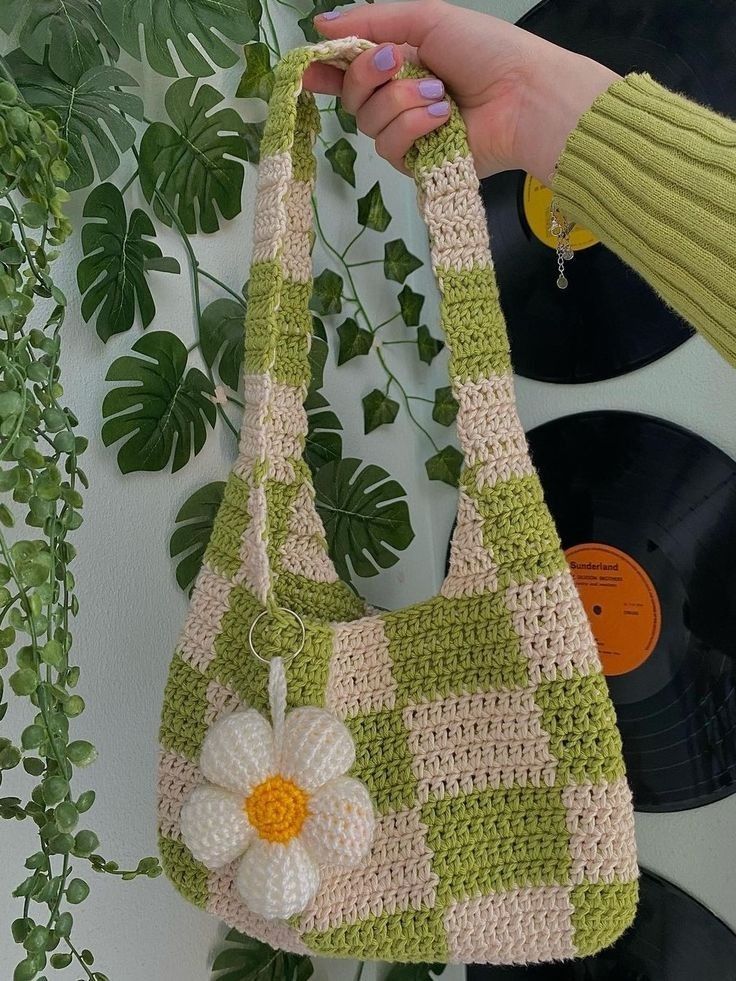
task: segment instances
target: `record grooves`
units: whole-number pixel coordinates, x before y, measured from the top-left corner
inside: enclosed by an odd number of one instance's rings
[[[567,270],[569,286],[564,292],[556,287],[556,257],[553,249],[536,235],[524,206],[525,174],[513,170],[480,181],[503,308],[507,319],[514,370],[522,376],[555,383],[586,383],[614,377],[647,365],[677,348],[695,333],[692,328],[660,300],[652,288],[601,242],[577,251]],[[648,71],[656,81],[728,116],[736,116],[736,6],[729,0],[659,0],[642,5],[639,0],[619,0],[613,5],[594,0],[544,0],[518,21],[520,27],[605,64],[623,75],[631,71]]]
[[[644,870],[640,880],[640,899],[637,915],[633,924],[614,945],[596,955],[562,963],[523,967],[470,966],[467,970],[468,981],[696,981],[732,981],[736,975],[736,934],[712,912],[692,897],[663,878]]]
[[[584,545],[592,556],[612,554],[617,568],[611,573],[595,573],[589,586],[586,572],[573,571],[601,652],[611,639],[622,649],[603,659],[623,741],[625,761],[637,811],[671,811],[702,805],[736,792],[736,462],[706,440],[677,425],[651,416],[619,411],[591,411],[556,419],[527,433],[531,456],[569,560]],[[636,652],[639,625],[647,634],[648,598],[633,577],[639,576],[651,584],[662,616],[652,652]],[[623,669],[617,674],[616,654],[623,654]]]

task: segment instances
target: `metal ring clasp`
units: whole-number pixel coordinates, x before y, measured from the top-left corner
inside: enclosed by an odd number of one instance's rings
[[[294,611],[285,607],[276,608],[293,616],[300,626],[302,634],[300,643],[296,650],[289,655],[283,658],[285,663],[289,663],[295,659],[302,651],[304,647],[306,639],[306,629],[303,619]],[[248,642],[251,652],[258,660],[267,665],[271,663],[271,658],[264,657],[255,648],[253,642],[253,632],[256,625],[262,617],[271,611],[267,609],[263,609],[256,617],[251,624],[248,635]]]

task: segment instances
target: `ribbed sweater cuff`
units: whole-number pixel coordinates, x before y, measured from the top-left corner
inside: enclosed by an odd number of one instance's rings
[[[567,140],[555,169],[551,186],[565,216],[592,231],[600,240],[649,281],[665,301],[708,338],[724,357],[736,366],[736,122],[663,87],[645,72],[628,74],[612,83],[580,118]]]

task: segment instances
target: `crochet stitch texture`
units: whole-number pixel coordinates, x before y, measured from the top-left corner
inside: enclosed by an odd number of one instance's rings
[[[437,596],[404,609],[374,614],[338,577],[329,557],[308,468],[303,459],[311,330],[313,145],[320,121],[312,94],[301,90],[301,75],[314,58],[344,66],[373,43],[350,37],[294,49],[280,61],[261,148],[245,346],[245,412],[238,458],[231,472],[167,682],[160,733],[159,833],[163,867],[183,896],[244,932],[286,950],[391,961],[529,963],[587,955],[612,943],[633,920],[639,892],[632,805],[615,718],[594,638],[547,506],[516,409],[510,355],[477,179],[461,115],[453,103],[449,121],[416,143],[407,161],[415,173],[418,205],[429,230],[432,267],[439,285],[441,322],[449,347],[452,390],[458,402],[457,433],[464,460],[449,570]],[[307,627],[303,652],[288,667],[289,706],[322,705],[343,720],[355,740],[356,758],[350,773],[367,787],[378,815],[372,852],[354,871],[329,870],[308,910],[288,920],[267,921],[248,910],[234,887],[235,863],[211,872],[196,861],[181,840],[181,802],[203,779],[197,764],[204,736],[215,720],[242,707],[267,708],[267,671],[248,651],[247,632],[259,612],[271,610],[254,629],[256,648],[267,656],[287,654],[301,642],[292,620],[278,606],[298,612]],[[409,64],[400,73],[417,78],[426,73]]]

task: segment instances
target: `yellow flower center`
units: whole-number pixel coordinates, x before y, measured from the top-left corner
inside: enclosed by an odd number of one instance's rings
[[[308,794],[293,782],[280,775],[269,778],[254,788],[250,795],[245,799],[244,806],[248,819],[261,838],[273,843],[285,843],[298,836],[308,815]]]

